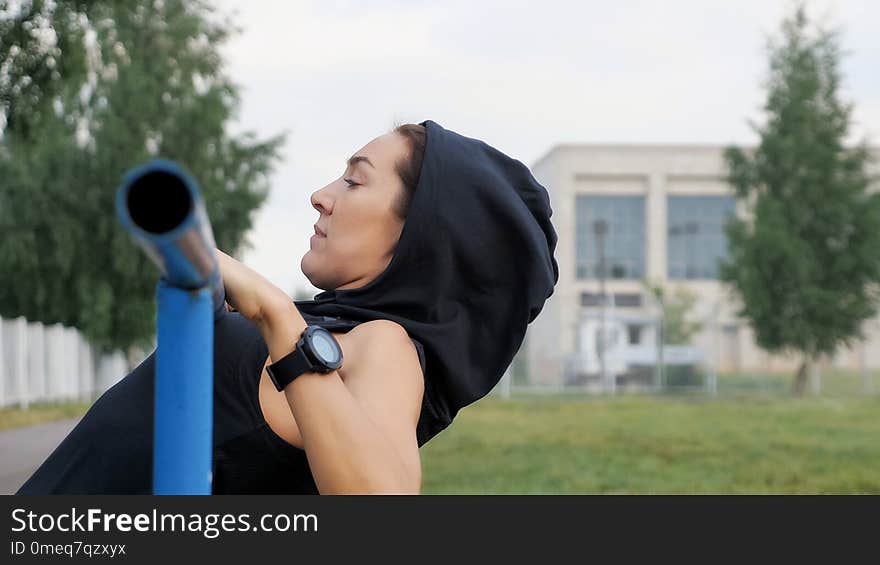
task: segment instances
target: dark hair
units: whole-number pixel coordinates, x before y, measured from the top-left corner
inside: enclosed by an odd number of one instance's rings
[[[407,215],[411,201],[419,180],[426,144],[426,131],[423,125],[408,123],[394,126],[393,131],[401,135],[407,140],[410,152],[407,158],[399,160],[396,164],[395,168],[404,185],[404,193],[397,203],[395,210],[400,218],[405,219]]]

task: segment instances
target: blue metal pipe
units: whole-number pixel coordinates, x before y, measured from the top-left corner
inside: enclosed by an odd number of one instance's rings
[[[213,234],[197,183],[173,161],[155,160],[127,172],[116,195],[117,212],[123,224],[163,273],[157,287],[157,342],[155,384],[153,494],[211,494],[213,399],[213,321],[225,312],[225,294],[216,257]]]
[[[176,288],[160,280],[157,289],[158,315],[157,324],[158,342],[155,374],[153,494],[211,494],[213,402],[213,326],[211,306],[211,295],[208,288],[193,291]]]
[[[225,293],[215,252],[216,246],[209,220],[197,182],[175,162],[157,159],[130,170],[125,176],[116,198],[117,213],[122,223],[162,272],[162,276],[173,286],[186,289],[211,288],[215,317],[220,310],[225,311]]]

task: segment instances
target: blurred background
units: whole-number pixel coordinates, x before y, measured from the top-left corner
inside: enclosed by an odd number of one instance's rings
[[[880,142],[879,5],[868,1],[495,2],[361,2],[128,0],[119,2],[0,0],[0,492],[14,492],[95,400],[155,347],[155,284],[159,273],[118,224],[112,202],[124,170],[155,155],[175,159],[189,168],[202,187],[218,247],[247,263],[298,300],[317,293],[298,268],[317,216],[308,196],[342,174],[346,157],[397,123],[429,120],[485,142],[526,163],[551,195],[560,281],[493,394],[460,412],[454,424],[422,449],[424,493],[880,493]]]

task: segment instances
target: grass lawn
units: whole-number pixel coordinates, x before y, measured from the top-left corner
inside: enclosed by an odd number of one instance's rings
[[[91,403],[64,403],[62,404],[33,404],[26,410],[15,408],[6,408],[0,409],[0,431],[8,429],[33,425],[49,421],[80,417],[87,411]]]
[[[787,393],[790,377],[777,375],[729,376],[719,378],[719,398],[708,398],[704,394],[592,396],[577,394],[549,396],[515,396],[507,401],[491,396],[462,411],[451,426],[421,449],[424,493],[859,493],[880,493],[880,395],[853,395],[862,382],[852,375],[829,378],[820,397],[793,398]],[[90,404],[69,403],[56,405],[34,404],[28,410],[0,409],[0,430],[83,415]]]
[[[487,398],[463,410],[452,425],[421,449],[423,468],[423,493],[439,493],[880,493],[880,397],[768,398],[755,397],[714,399],[666,396],[558,397]]]

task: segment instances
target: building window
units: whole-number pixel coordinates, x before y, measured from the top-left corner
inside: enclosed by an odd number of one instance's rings
[[[605,276],[609,279],[639,279],[644,276],[645,252],[645,198],[641,196],[612,196],[576,195],[576,270],[578,279],[597,279],[600,274],[600,250],[604,252],[605,260]]]
[[[718,279],[718,261],[727,257],[727,244],[724,232],[724,225],[729,217],[735,213],[735,198],[731,196],[667,196],[667,276],[671,279]]]
[[[642,329],[641,325],[632,324],[627,324],[628,341],[629,345],[638,345],[641,343]]]
[[[609,302],[609,306],[612,300],[615,307],[639,308],[642,304],[642,295],[634,293],[609,293],[610,297]],[[600,293],[585,292],[581,292],[581,305],[587,307],[600,306],[602,301]]]
[[[614,300],[615,306],[637,308],[642,306],[642,298],[641,294],[631,293],[614,293]]]

